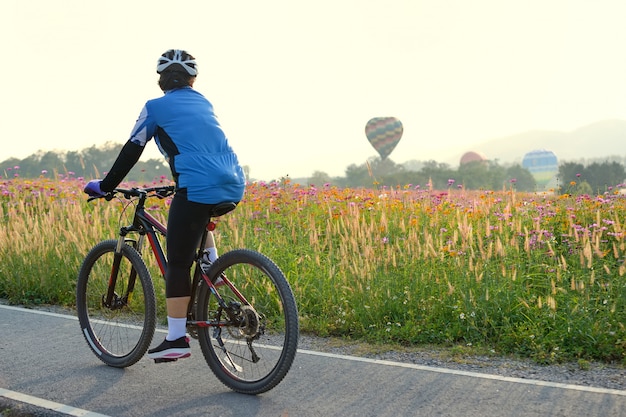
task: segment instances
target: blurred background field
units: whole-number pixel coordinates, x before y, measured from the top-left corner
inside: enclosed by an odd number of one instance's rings
[[[292,286],[299,305],[302,332],[323,336],[337,336],[358,340],[406,345],[427,344],[484,349],[500,354],[513,354],[547,363],[575,360],[598,360],[626,364],[626,242],[625,237],[626,199],[611,189],[599,195],[578,194],[524,193],[511,188],[500,191],[468,191],[451,185],[443,191],[410,185],[372,189],[303,185],[287,180],[251,183],[238,210],[219,219],[216,235],[221,253],[241,246],[262,251],[280,266]],[[121,202],[86,201],[82,179],[12,179],[0,181],[0,297],[14,304],[51,304],[74,306],[76,274],[87,251],[99,241],[115,237],[120,224],[130,221]],[[146,257],[155,281],[162,315],[164,302],[163,284],[151,257]],[[150,213],[165,220],[168,200],[154,200]]]

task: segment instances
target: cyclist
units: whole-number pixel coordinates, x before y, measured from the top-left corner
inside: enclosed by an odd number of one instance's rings
[[[168,259],[166,275],[166,301],[168,325],[168,334],[159,346],[148,351],[148,357],[162,361],[173,360],[190,356],[189,340],[186,336],[186,314],[191,292],[191,282],[190,269],[203,232],[209,220],[210,207],[218,203],[228,201],[238,203],[243,196],[245,185],[244,173],[233,150],[214,113],[212,104],[192,87],[198,72],[195,58],[185,51],[171,49],[162,54],[157,63],[157,72],[160,76],[158,83],[164,95],[146,102],[128,140],[122,148],[112,167],[103,180],[91,180],[83,190],[91,196],[101,196],[117,187],[139,159],[148,141],[154,138],[159,149],[168,162],[176,185],[176,192],[169,208],[166,243]],[[218,257],[211,235],[206,249],[212,262]]]

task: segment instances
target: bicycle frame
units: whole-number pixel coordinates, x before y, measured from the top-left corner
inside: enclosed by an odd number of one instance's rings
[[[103,302],[107,307],[112,308],[123,305],[133,291],[137,272],[133,269],[129,278],[127,292],[121,299],[117,298],[114,291],[122,255],[122,246],[129,243],[141,254],[147,236],[151,250],[155,257],[163,279],[167,269],[167,259],[162,246],[156,234],[158,233],[165,237],[168,229],[157,219],[145,210],[145,202],[148,197],[154,195],[164,198],[173,194],[174,188],[170,186],[144,189],[134,189],[130,190],[122,189],[116,189],[115,191],[123,194],[126,198],[137,197],[132,224],[128,226],[121,226],[117,245],[114,255],[114,261],[109,281],[107,294]],[[228,309],[226,302],[222,298],[211,280],[198,265],[202,250],[205,245],[209,231],[214,229],[215,224],[210,220],[202,235],[198,252],[196,256],[194,272],[191,287],[191,299],[193,301],[200,279],[203,279],[216,299],[221,308]],[[200,327],[221,327],[220,322],[212,322],[196,321],[193,315],[192,307],[194,303],[190,302],[188,308],[188,325]],[[244,305],[251,305],[239,291],[226,277],[221,274],[222,279]],[[132,240],[127,237],[136,232],[139,236],[137,240]]]

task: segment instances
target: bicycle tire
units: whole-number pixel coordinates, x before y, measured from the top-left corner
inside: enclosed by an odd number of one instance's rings
[[[82,333],[91,349],[101,361],[110,366],[120,368],[131,366],[143,357],[152,340],[156,325],[156,303],[154,289],[150,274],[140,254],[132,247],[126,244],[122,246],[122,259],[116,285],[116,296],[126,294],[131,268],[136,271],[134,290],[128,300],[121,299],[115,308],[105,307],[102,299],[107,292],[108,282],[112,267],[114,253],[117,246],[117,240],[107,240],[99,243],[90,250],[82,264],[77,280],[76,297],[77,313]]]
[[[207,275],[212,278],[224,274],[246,298],[256,313],[247,307],[242,308],[243,315],[251,317],[248,321],[248,326],[227,324],[222,317],[220,326],[198,327],[198,337],[200,346],[206,361],[213,373],[222,383],[236,392],[254,395],[268,391],[280,383],[288,372],[295,358],[299,335],[299,329],[297,305],[290,286],[280,268],[266,256],[254,251],[243,249],[237,249],[221,255],[216,262],[211,265]],[[195,316],[198,321],[215,321],[219,310],[217,300],[206,284],[202,281],[197,297]],[[217,288],[224,300],[240,303],[240,300],[230,287],[223,285]],[[260,358],[254,363],[252,350],[248,347],[247,338],[254,332],[254,353]],[[216,337],[219,332],[229,356],[219,347]],[[253,324],[258,317],[258,325]]]

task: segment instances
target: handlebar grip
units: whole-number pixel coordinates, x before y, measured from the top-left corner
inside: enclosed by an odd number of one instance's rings
[[[92,196],[88,197],[87,202],[91,202],[91,201],[103,198],[107,200],[108,201],[112,200],[114,197],[114,192],[109,192],[105,194],[97,196]]]
[[[138,197],[142,195],[147,196],[150,194],[151,196],[155,196],[159,198],[167,198],[175,193],[175,188],[172,186],[168,186],[164,187],[160,187],[148,188],[144,189],[138,188],[127,189],[117,188],[110,192],[105,193],[107,194],[96,196],[90,196],[87,201],[90,202],[97,199],[103,198],[109,201],[113,199],[118,193],[123,195],[125,199],[131,199],[134,197]]]

